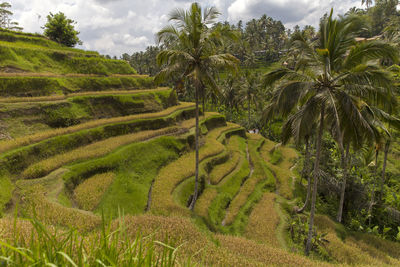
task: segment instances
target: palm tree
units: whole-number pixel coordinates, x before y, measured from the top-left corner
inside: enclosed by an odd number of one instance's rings
[[[311,138],[314,134],[314,130],[317,126],[316,124],[310,121],[305,121],[306,117],[301,115],[303,115],[303,111],[301,108],[299,111],[293,114],[289,117],[285,123],[282,128],[282,143],[287,144],[292,136],[298,146],[304,142],[305,148],[305,156],[303,168],[301,175],[300,185],[301,184],[303,177],[307,177],[307,183],[308,181],[307,189],[306,198],[304,203],[302,207],[296,210],[297,213],[302,213],[306,208],[308,204],[311,192],[311,176],[310,174],[311,170],[310,158],[311,160],[310,141]]]
[[[333,127],[334,137],[338,144],[341,161],[342,177],[346,179],[347,173],[345,150],[343,144],[343,132],[351,131],[356,132],[356,136],[362,136],[366,138],[374,134],[369,124],[361,113],[361,109],[368,109],[368,103],[373,99],[379,104],[385,103],[390,93],[392,82],[386,72],[382,70],[377,59],[386,58],[397,60],[396,50],[388,44],[380,41],[375,41],[359,43],[355,43],[355,31],[352,21],[345,18],[332,19],[333,9],[326,19],[321,21],[318,40],[310,44],[300,39],[293,42],[293,46],[302,51],[294,70],[283,68],[268,73],[265,77],[265,84],[278,83],[273,100],[267,109],[267,116],[271,116],[276,113],[286,117],[296,109],[304,121],[317,122],[319,126],[316,138],[316,149],[313,176],[313,189],[309,223],[309,228],[305,254],[310,253],[314,221],[318,179],[320,175],[320,163],[322,136],[327,125]]]
[[[249,128],[251,124],[250,119],[251,121],[251,105],[252,103],[256,104],[256,97],[258,82],[258,78],[257,73],[252,72],[248,70],[245,73],[244,78],[243,76],[244,82],[243,90],[241,93],[246,100],[247,100],[248,122],[248,126]]]
[[[216,29],[209,28],[220,14],[215,7],[202,9],[198,3],[193,3],[189,10],[177,9],[171,12],[169,19],[175,25],[169,25],[165,27],[157,33],[158,41],[168,44],[167,49],[160,52],[157,56],[157,61],[158,65],[163,66],[162,70],[157,74],[155,79],[159,82],[177,76],[189,80],[195,89],[196,116],[195,139],[195,188],[189,209],[193,209],[198,196],[199,156],[199,95],[206,87],[219,91],[211,71],[220,68],[224,68],[236,69],[238,61],[235,57],[228,53],[217,53],[217,48],[221,43],[221,32]]]
[[[362,5],[364,5],[365,4],[367,8],[368,9],[371,4],[372,6],[372,2],[374,1],[370,0],[362,0]]]

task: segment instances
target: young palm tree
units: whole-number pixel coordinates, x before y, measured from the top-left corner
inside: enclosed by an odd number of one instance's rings
[[[189,80],[195,89],[196,115],[195,140],[195,188],[189,209],[193,209],[198,196],[199,156],[199,94],[207,87],[217,91],[218,89],[211,71],[220,68],[224,68],[236,69],[238,61],[235,57],[228,53],[218,54],[217,48],[221,43],[221,32],[216,29],[210,28],[220,13],[214,7],[202,9],[198,3],[193,3],[189,10],[177,9],[171,12],[170,19],[174,24],[167,26],[157,33],[158,42],[162,42],[168,45],[167,49],[160,52],[157,56],[157,63],[164,68],[156,75],[156,81],[160,82],[172,77],[178,76]]]
[[[375,41],[359,43],[355,43],[355,29],[352,21],[344,18],[333,19],[331,10],[330,16],[321,22],[318,40],[310,44],[300,39],[293,42],[293,46],[300,50],[301,54],[294,70],[283,68],[268,73],[265,77],[265,84],[273,84],[279,82],[272,102],[267,109],[267,116],[271,116],[276,113],[285,116],[297,109],[303,121],[318,122],[318,131],[316,137],[316,150],[313,174],[313,188],[309,224],[309,229],[305,253],[309,254],[311,247],[317,190],[318,179],[320,174],[320,163],[322,136],[325,129],[328,125],[334,128],[334,137],[338,144],[341,159],[342,177],[347,177],[347,170],[345,152],[343,140],[343,132],[356,132],[355,136],[363,136],[367,138],[373,134],[373,130],[362,114],[361,109],[369,110],[368,105],[373,99],[376,104],[383,104],[388,101],[387,97],[390,93],[392,82],[388,74],[380,67],[378,59],[387,58],[397,61],[396,50],[388,44],[380,41]]]

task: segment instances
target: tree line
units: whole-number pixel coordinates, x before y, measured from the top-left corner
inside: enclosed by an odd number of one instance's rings
[[[304,235],[304,248],[307,255],[316,248],[315,242],[317,233],[314,227],[315,212],[328,214],[352,230],[369,232],[394,240],[400,236],[398,225],[399,206],[395,199],[400,196],[398,176],[400,172],[395,168],[387,169],[391,147],[398,137],[400,122],[398,118],[399,50],[399,31],[397,1],[388,0],[369,3],[367,9],[352,8],[345,14],[334,17],[332,10],[321,18],[318,31],[311,26],[286,30],[282,23],[266,16],[251,20],[243,27],[242,21],[234,25],[227,23],[215,23],[219,13],[215,8],[203,9],[195,2],[188,11],[177,9],[170,14],[171,23],[158,33],[158,46],[148,47],[145,52],[135,53],[131,56],[124,54],[123,58],[144,73],[155,75],[156,81],[169,84],[176,89],[182,99],[196,101],[196,126],[195,149],[198,156],[199,133],[198,128],[199,106],[206,110],[216,110],[225,114],[227,118],[248,128],[260,128],[262,134],[285,144],[291,141],[303,154],[301,177],[296,186],[303,188],[303,181],[308,181],[301,205],[295,208],[292,218],[308,213],[307,230]],[[198,194],[198,157],[196,157],[195,188],[189,208],[194,207]]]

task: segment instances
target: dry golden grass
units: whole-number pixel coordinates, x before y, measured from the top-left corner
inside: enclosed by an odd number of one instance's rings
[[[148,119],[166,116],[170,115],[175,112],[179,110],[185,109],[194,106],[193,103],[180,103],[178,106],[171,107],[159,112],[146,114],[138,114],[126,116],[103,119],[91,121],[77,125],[65,128],[62,128],[45,131],[32,135],[14,139],[12,140],[8,140],[0,141],[0,153],[19,147],[32,144],[55,136],[73,133],[78,131],[96,127],[108,124],[124,122],[140,119]]]
[[[208,216],[208,209],[214,199],[217,195],[218,193],[216,189],[214,188],[206,188],[200,196],[196,202],[195,209],[194,208],[195,213],[205,218],[209,217]]]
[[[170,217],[147,215],[142,215],[138,216],[129,216],[125,217],[124,224],[127,228],[127,231],[133,239],[137,236],[137,232],[141,232],[145,236],[149,235],[156,240],[164,240],[167,235],[169,240],[173,240],[176,246],[180,246],[178,250],[178,257],[186,258],[190,256],[193,264],[197,264],[201,266],[260,266],[263,264],[254,261],[250,258],[247,259],[239,255],[237,255],[222,247],[217,247],[214,242],[208,239],[206,235],[200,231],[188,218],[178,217]],[[114,227],[117,227],[118,223],[116,219]]]
[[[359,233],[361,234],[354,234],[353,237],[357,242],[359,244],[367,244],[370,248],[374,248],[379,250],[396,259],[400,259],[400,243],[386,240],[384,240],[376,236],[369,234],[363,234]]]
[[[259,262],[263,263],[269,266],[308,266],[331,266],[330,264],[322,262],[313,261],[305,257],[295,254],[290,253],[284,250],[267,245],[258,243],[244,238],[225,235],[217,235],[217,238],[221,245],[221,247],[228,249],[231,252],[249,259]]]
[[[281,146],[275,149],[280,149],[282,153],[282,161],[275,165],[270,163],[271,159],[271,155],[270,153],[277,144],[267,139],[265,139],[264,145],[261,147],[260,152],[261,155],[266,162],[267,166],[272,170],[274,174],[278,184],[278,190],[279,194],[287,199],[293,199],[293,194],[291,184],[291,180],[294,175],[290,170],[293,164],[293,162],[298,156],[297,152],[293,149],[285,146]]]
[[[356,236],[361,238],[358,240],[351,236],[346,237],[344,241],[338,237],[335,230],[336,224],[326,216],[322,215],[315,216],[315,223],[319,231],[327,234],[326,239],[330,242],[325,245],[325,249],[332,258],[339,263],[353,265],[363,265],[378,266],[387,265],[400,266],[400,262],[398,259],[400,244],[375,238],[369,239],[369,235],[361,234],[356,234]],[[397,248],[393,250],[395,254],[390,253],[391,248]],[[393,256],[397,254],[396,260],[389,255]],[[388,246],[381,244],[385,242]],[[363,237],[368,237],[364,241]],[[371,241],[375,240],[379,242]]]
[[[101,200],[104,194],[112,183],[115,177],[115,174],[111,172],[106,173],[98,174],[89,178],[77,186],[74,191],[74,198],[79,207],[80,208],[89,211],[93,211],[97,207]]]
[[[232,152],[230,157],[227,162],[224,163],[216,166],[211,172],[209,175],[209,180],[211,184],[218,184],[221,180],[232,172],[237,167],[240,160],[240,153],[235,151],[233,152]]]
[[[276,197],[275,193],[265,193],[262,198],[254,207],[249,217],[248,223],[245,230],[244,236],[250,239],[260,242],[268,244],[275,247],[280,247],[279,242],[276,235],[276,229],[279,223],[280,218],[276,211],[274,206]]]
[[[54,95],[50,96],[30,97],[6,97],[0,98],[0,103],[12,103],[31,102],[29,103],[36,102],[43,102],[56,101],[65,100],[72,97],[83,96],[90,96],[113,95],[126,95],[126,94],[130,95],[144,93],[156,92],[170,90],[169,88],[165,87],[160,87],[162,88],[150,89],[124,90],[100,91],[87,92],[73,93],[66,95]]]
[[[161,214],[175,214],[188,215],[190,211],[174,202],[172,195],[174,188],[181,182],[190,177],[194,176],[195,172],[195,155],[194,151],[185,154],[177,160],[168,165],[162,169],[157,176],[153,185],[152,194],[152,204],[151,209],[154,213]],[[232,124],[227,124],[229,126],[217,128],[209,132],[205,138],[205,144],[200,148],[199,155],[200,161],[210,157],[222,153],[226,147],[216,140],[223,132],[238,128],[238,125]]]
[[[33,229],[32,225],[28,220],[24,220],[19,218],[6,217],[0,219],[0,240],[14,240],[16,236],[17,235],[18,235],[23,238],[28,239],[29,239]]]
[[[43,160],[32,165],[23,171],[22,176],[24,179],[41,177],[62,166],[74,161],[88,159],[102,156],[111,152],[121,146],[129,144],[134,142],[138,142],[153,138],[158,136],[176,133],[180,130],[178,127],[173,126],[173,127],[164,128],[156,130],[143,131],[136,133],[121,136],[117,136],[82,147],[76,149],[63,154],[59,154],[53,157]]]
[[[34,216],[39,220],[49,225],[61,226],[65,226],[74,228],[84,232],[92,230],[98,227],[101,222],[101,218],[89,212],[72,208],[65,207],[58,203],[49,200],[46,195],[47,190],[42,185],[35,185],[23,191],[21,199],[23,200],[23,208],[27,215],[32,217]]]

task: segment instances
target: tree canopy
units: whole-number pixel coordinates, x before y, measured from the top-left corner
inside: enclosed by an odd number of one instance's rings
[[[44,26],[44,35],[52,40],[64,45],[68,47],[73,47],[78,44],[82,44],[81,40],[78,38],[79,32],[75,30],[75,26],[73,25],[77,23],[73,20],[66,17],[64,13],[60,12],[56,14],[50,13],[47,17],[47,22]]]

